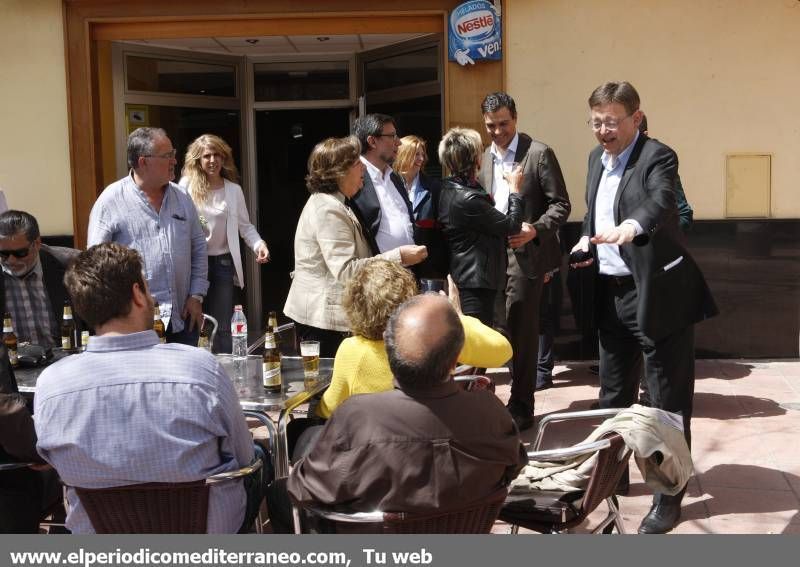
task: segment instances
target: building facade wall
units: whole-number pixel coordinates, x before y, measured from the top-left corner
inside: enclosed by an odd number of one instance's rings
[[[553,146],[562,165],[574,204],[571,220],[581,220],[586,210],[583,200],[588,151],[597,143],[585,123],[588,117],[587,99],[593,88],[607,80],[629,80],[639,91],[652,135],[674,148],[679,155],[681,178],[696,219],[725,219],[726,188],[725,154],[764,153],[772,155],[771,218],[800,218],[800,201],[797,197],[800,174],[800,122],[794,116],[800,81],[800,2],[789,0],[674,0],[666,3],[653,0],[504,0],[506,35],[505,57],[507,90],[517,99],[520,128]]]
[[[62,5],[60,0],[0,0],[0,52],[3,56],[0,84],[0,122],[3,134],[0,138],[0,184],[11,207],[30,211],[38,217],[43,234],[73,234],[73,214],[71,190],[71,179]]]

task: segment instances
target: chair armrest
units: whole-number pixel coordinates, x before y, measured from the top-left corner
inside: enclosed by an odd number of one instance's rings
[[[614,416],[625,408],[608,408],[603,409],[556,413],[550,414],[542,418],[538,426],[536,437],[533,444],[534,450],[538,450],[541,446],[544,434],[547,427],[552,424],[567,421],[573,421],[586,419],[607,418]]]
[[[0,471],[5,471],[21,469],[30,467],[40,463],[28,462],[12,462],[8,463],[0,463]]]
[[[205,479],[205,483],[210,485],[248,476],[262,468],[263,462],[258,457],[251,464],[235,471],[229,471],[216,474]]]
[[[600,450],[609,448],[611,443],[609,439],[605,438],[594,442],[582,443],[572,446],[564,448],[527,452],[530,461],[551,462],[558,462],[589,454],[593,454]]]

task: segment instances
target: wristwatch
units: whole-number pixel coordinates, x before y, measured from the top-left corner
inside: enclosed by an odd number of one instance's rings
[[[203,304],[204,298],[204,296],[197,294],[192,294],[191,297],[195,299],[201,304]]]

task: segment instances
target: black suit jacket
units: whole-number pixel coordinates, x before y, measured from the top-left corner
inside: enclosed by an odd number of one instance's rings
[[[534,226],[538,235],[525,245],[514,250],[518,265],[525,276],[530,278],[537,277],[561,265],[561,250],[558,238],[558,229],[566,222],[571,210],[571,205],[561,169],[553,150],[547,145],[520,132],[515,160],[521,163],[523,168],[522,188],[520,194],[524,199],[524,221]],[[479,178],[481,185],[491,192],[494,175],[494,162],[490,147],[484,151]]]
[[[64,277],[67,263],[66,259],[60,259],[53,253],[51,248],[43,244],[40,249],[39,255],[42,268],[44,286],[49,300],[52,314],[57,324],[62,320],[64,303],[68,296],[64,283]],[[0,313],[6,312],[5,298],[5,274],[0,271]],[[78,317],[73,316],[79,332],[87,327]],[[60,346],[60,337],[54,337],[57,345]],[[72,249],[61,249],[68,251]]]
[[[352,198],[348,199],[347,203],[353,211],[364,229],[364,233],[374,256],[380,253],[376,240],[382,216],[380,204],[374,185],[368,171],[365,170],[363,177],[363,185],[360,191]],[[390,176],[395,188],[402,197],[407,207],[410,223],[414,220],[412,208],[403,180],[393,171]]]
[[[656,140],[640,135],[634,147],[619,185],[614,202],[614,216],[616,225],[627,219],[637,220],[644,232],[631,243],[620,246],[620,254],[633,275],[638,293],[637,321],[640,329],[651,339],[657,340],[687,326],[717,314],[718,310],[700,269],[681,242],[675,194],[678,160],[674,151]],[[587,182],[587,211],[583,227],[583,235],[595,235],[595,202],[602,171],[602,147],[598,146],[589,155]],[[592,251],[596,258],[596,247],[592,245]],[[591,269],[598,270],[596,261]]]

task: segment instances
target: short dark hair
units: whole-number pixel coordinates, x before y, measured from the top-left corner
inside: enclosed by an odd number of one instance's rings
[[[66,271],[64,282],[76,313],[89,325],[94,328],[113,319],[126,316],[131,312],[133,294],[132,289],[134,284],[139,284],[142,290],[146,290],[142,270],[143,264],[140,254],[135,250],[116,243],[103,243],[92,247],[77,256]]]
[[[412,360],[404,358],[398,351],[397,337],[398,327],[402,326],[403,315],[406,311],[415,307],[421,302],[430,300],[429,295],[423,294],[413,297],[400,305],[390,318],[384,336],[384,340],[392,373],[400,386],[416,388],[434,385],[444,382],[455,364],[464,344],[464,330],[459,318],[454,309],[448,309],[444,318],[447,328],[441,337],[429,346],[420,359]]]
[[[128,136],[127,145],[127,164],[130,169],[138,169],[138,158],[150,156],[154,150],[155,140],[162,137],[166,138],[168,137],[164,129],[151,127],[140,127],[135,130]]]
[[[641,123],[640,121],[639,131],[640,133],[644,133],[648,131],[648,124],[646,115],[642,112]]]
[[[348,171],[359,159],[360,146],[358,140],[353,136],[341,138],[328,138],[317,144],[309,156],[307,167],[306,185],[310,193],[333,193],[339,190],[339,181],[346,175]]]
[[[481,104],[481,108],[482,114],[492,113],[497,111],[504,107],[509,109],[512,118],[517,118],[517,111],[514,99],[508,94],[504,92],[495,92],[487,95]]]
[[[618,103],[624,106],[629,115],[639,110],[640,98],[638,92],[629,82],[607,82],[597,87],[592,93],[588,100],[590,109],[600,105]]]
[[[366,154],[369,149],[368,138],[370,136],[376,137],[382,134],[383,127],[390,122],[396,129],[396,123],[393,117],[385,114],[375,113],[367,114],[356,119],[353,124],[353,135],[357,137],[361,145],[361,155]]]
[[[40,237],[40,231],[38,223],[35,217],[27,212],[16,210],[8,210],[0,215],[0,238],[11,238],[20,233],[24,233],[29,242],[33,242]]]

